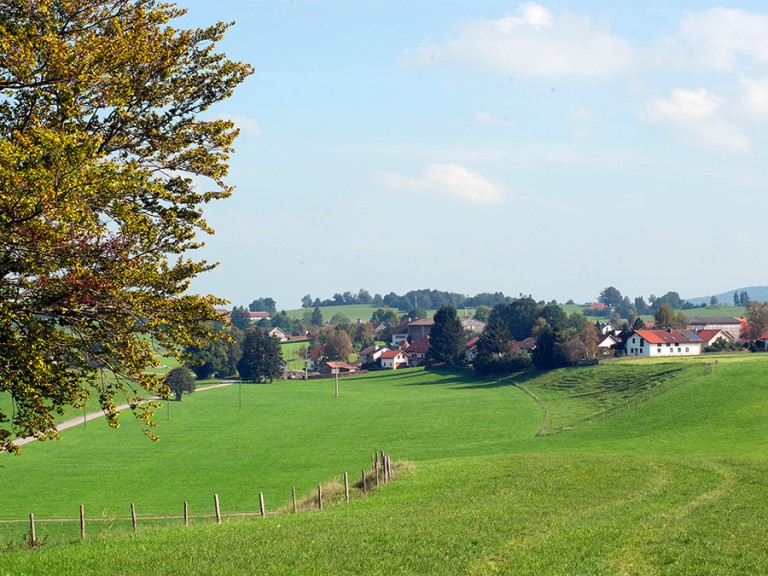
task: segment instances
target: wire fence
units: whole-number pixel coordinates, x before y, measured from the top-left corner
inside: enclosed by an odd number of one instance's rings
[[[223,511],[217,494],[213,494],[213,512],[190,514],[188,502],[183,502],[183,512],[174,514],[139,514],[134,503],[130,503],[130,516],[87,516],[85,504],[80,504],[78,517],[56,518],[38,518],[31,512],[28,518],[0,519],[0,527],[12,528],[21,525],[25,528],[20,540],[23,546],[36,547],[44,543],[46,538],[56,533],[50,526],[66,526],[60,533],[76,537],[75,529],[79,526],[79,538],[84,539],[94,532],[100,535],[129,526],[135,534],[142,528],[166,525],[188,526],[192,524],[212,523],[221,524],[226,521],[234,521],[251,517],[263,517],[314,511],[322,511],[324,506],[349,503],[352,497],[360,498],[383,483],[393,480],[395,468],[388,453],[381,451],[372,455],[370,470],[362,469],[359,478],[351,483],[347,472],[343,472],[343,483],[335,481],[323,485],[318,483],[316,493],[297,498],[295,486],[291,488],[291,504],[272,510],[267,510],[263,493],[259,492],[259,511]],[[12,540],[5,547],[11,547],[17,544]]]

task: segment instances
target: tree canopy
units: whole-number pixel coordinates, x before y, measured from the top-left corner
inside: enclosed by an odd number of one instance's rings
[[[241,347],[242,353],[237,365],[238,371],[242,380],[257,382],[271,381],[279,377],[282,371],[282,351],[279,339],[264,334],[257,328],[253,328],[246,331]]]
[[[231,61],[215,49],[229,25],[220,23],[201,29],[175,29],[171,22],[185,11],[153,0],[0,0],[0,392],[11,395],[14,416],[0,411],[0,450],[18,451],[11,441],[16,436],[56,437],[53,416],[68,405],[81,406],[94,389],[111,426],[118,426],[115,395],[125,395],[151,438],[153,404],[141,400],[141,390],[168,395],[161,378],[145,371],[156,362],[156,350],[181,357],[183,349],[210,336],[206,321],[219,319],[213,306],[224,303],[215,297],[186,294],[191,279],[214,266],[187,255],[201,245],[197,235],[210,230],[203,217],[204,204],[230,196],[231,188],[224,183],[231,146],[237,132],[229,120],[200,120],[199,114],[226,97],[252,72],[249,65]]]
[[[186,366],[180,366],[170,370],[165,379],[165,384],[176,397],[176,401],[181,401],[183,393],[192,393],[196,388],[195,376]]]
[[[455,365],[463,363],[464,357],[464,347],[465,341],[463,329],[455,308],[451,306],[443,306],[434,314],[434,324],[430,334],[430,347],[428,356],[431,361],[448,365]]]

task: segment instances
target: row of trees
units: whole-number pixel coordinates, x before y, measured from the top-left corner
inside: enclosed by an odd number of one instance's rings
[[[571,365],[581,360],[596,357],[598,337],[596,327],[580,313],[574,313],[569,316],[555,303],[541,305],[529,297],[523,297],[495,305],[490,312],[487,325],[478,341],[478,354],[473,363],[476,371],[480,373],[503,372],[522,370],[533,364],[540,368],[551,368]],[[435,323],[430,337],[431,347],[429,355],[430,363],[454,366],[465,363],[465,346],[468,336],[463,332],[454,307],[446,306],[440,308],[434,316]],[[536,338],[536,347],[530,357],[520,343],[531,337]]]
[[[335,306],[351,304],[361,304],[392,308],[404,311],[416,308],[429,309],[436,309],[442,306],[452,306],[456,308],[484,306],[493,306],[501,302],[508,302],[512,300],[501,292],[491,293],[481,293],[474,296],[467,296],[463,294],[429,289],[412,290],[402,295],[392,292],[384,296],[376,294],[372,297],[367,290],[361,289],[356,293],[350,292],[337,293],[330,299],[314,299],[308,294],[301,299],[302,308],[308,308],[324,306]]]
[[[232,377],[238,375],[245,381],[270,381],[280,376],[282,369],[282,352],[279,339],[264,335],[256,326],[245,330],[216,321],[210,330],[221,337],[186,348],[186,366],[201,380],[213,377],[222,378]]]

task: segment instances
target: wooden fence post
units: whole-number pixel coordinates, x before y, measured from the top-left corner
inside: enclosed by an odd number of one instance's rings
[[[29,517],[30,529],[30,542],[31,546],[35,546],[36,542],[36,538],[35,523],[34,514],[30,513]]]
[[[365,471],[363,468],[362,473],[362,484],[363,494],[367,494],[366,477]]]
[[[293,514],[297,513],[297,509],[296,492],[295,486],[293,487],[292,488],[292,496]]]
[[[133,529],[133,530],[135,534],[138,530],[136,513],[134,504],[132,501],[131,506],[131,514]]]
[[[86,535],[85,524],[85,520],[84,505],[80,504],[80,527],[81,539],[84,539]]]
[[[188,502],[184,500],[184,524],[185,526],[189,526],[189,513]]]
[[[259,495],[260,509],[260,513],[263,518],[265,515],[265,506],[263,493],[260,492]]]
[[[214,494],[215,515],[216,519],[216,523],[220,525],[221,523],[221,515],[220,510],[219,499],[218,494]]]
[[[350,499],[349,494],[349,488],[348,475],[346,471],[344,473],[344,479],[345,499],[346,503],[349,503]]]
[[[318,503],[319,509],[321,512],[323,508],[322,489],[320,484],[318,484],[318,485],[317,493],[318,497]]]

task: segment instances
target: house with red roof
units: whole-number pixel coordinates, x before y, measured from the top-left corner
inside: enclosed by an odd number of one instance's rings
[[[418,366],[424,363],[427,354],[431,346],[429,338],[423,338],[415,341],[403,349],[408,353],[410,366]]]
[[[409,365],[409,354],[402,350],[386,350],[379,358],[382,369],[396,369],[407,368]]]
[[[466,360],[470,363],[474,361],[478,354],[478,347],[479,337],[475,337],[466,342],[465,348]]]
[[[308,369],[313,372],[317,370],[320,364],[325,356],[325,345],[320,345],[322,346],[318,346],[309,352],[307,356]]]
[[[710,330],[697,330],[696,333],[702,340],[703,344],[702,345],[704,349],[715,344],[718,340],[722,340],[732,345],[735,339],[728,331],[717,329],[712,329]]]
[[[697,355],[701,354],[703,341],[695,332],[674,330],[635,330],[627,338],[625,342],[625,348],[627,356],[641,356],[648,357]]]

